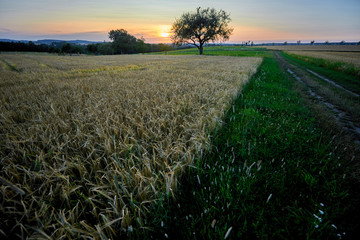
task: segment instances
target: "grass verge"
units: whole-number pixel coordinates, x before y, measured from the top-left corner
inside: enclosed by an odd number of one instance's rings
[[[216,56],[220,56],[218,55],[225,56],[248,57],[262,57],[269,56],[270,51],[262,48],[241,47],[239,46],[217,46],[215,47],[204,47],[204,51],[203,55]],[[162,52],[150,53],[157,55],[161,54],[178,55],[199,55],[199,50],[196,48],[190,48],[188,49],[183,49],[166,52]]]
[[[282,53],[284,57],[293,62],[301,66],[305,67],[331,79],[341,85],[347,89],[360,94],[360,69],[351,64],[343,62],[337,62],[323,59],[297,55],[295,54]]]
[[[293,84],[281,71],[273,58],[265,58],[258,72],[244,89],[227,113],[223,126],[212,134],[212,148],[203,158],[198,160],[196,166],[188,171],[176,200],[168,198],[152,208],[147,220],[150,226],[155,226],[153,231],[144,231],[145,238],[196,239],[336,239],[351,235],[354,231],[357,220],[352,223],[344,217],[349,208],[348,203],[351,196],[346,170],[340,157],[336,157],[332,149],[331,136],[324,134],[294,88]]]

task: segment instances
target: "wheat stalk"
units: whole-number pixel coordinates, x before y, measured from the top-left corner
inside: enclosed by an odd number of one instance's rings
[[[15,235],[16,231],[24,238],[53,238],[58,239],[87,238],[114,238],[122,234],[130,234],[139,227],[146,228],[144,220],[149,208],[164,193],[175,196],[180,176],[209,145],[209,132],[221,123],[221,118],[250,76],[261,62],[258,58],[179,56],[118,56],[80,57],[22,54],[1,54],[1,58],[17,67],[20,71],[1,68],[0,106],[1,206],[2,234]]]

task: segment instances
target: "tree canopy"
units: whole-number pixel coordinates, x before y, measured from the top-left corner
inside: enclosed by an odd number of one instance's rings
[[[177,45],[186,44],[190,44],[196,46],[199,50],[200,56],[203,52],[203,48],[204,44],[210,41],[214,42],[217,41],[224,41],[228,40],[233,31],[233,28],[229,27],[229,23],[231,20],[229,14],[222,10],[217,11],[213,8],[200,9],[202,7],[198,7],[195,13],[190,13],[192,12],[185,13],[178,19],[173,23],[172,28],[173,33],[172,38],[173,43]]]
[[[115,51],[115,53],[120,54],[124,54],[135,53],[136,51],[136,47],[137,39],[133,36],[129,34],[126,30],[122,29],[119,29],[115,30],[111,30],[109,33],[109,37],[112,41],[112,45]]]
[[[173,49],[172,47],[165,44],[149,44],[145,43],[144,37],[138,38],[128,33],[125,29],[118,29],[116,30],[111,30],[109,33],[109,38],[113,41],[110,43],[113,51],[109,54],[123,54],[142,53],[149,52],[168,51]],[[100,46],[104,46],[105,43],[101,43],[93,46],[88,46],[88,51],[94,53],[100,52]]]

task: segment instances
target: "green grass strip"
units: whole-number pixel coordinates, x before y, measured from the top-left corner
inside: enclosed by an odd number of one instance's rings
[[[236,239],[336,239],[338,234],[352,230],[341,219],[347,208],[348,190],[344,171],[338,158],[331,152],[330,144],[322,134],[298,94],[293,88],[293,84],[279,69],[277,64],[273,58],[265,58],[259,70],[243,90],[241,95],[233,104],[226,116],[224,126],[212,135],[213,148],[203,159],[199,159],[195,168],[191,168],[183,180],[180,192],[175,201],[171,197],[150,209],[147,225],[152,231],[138,232],[133,236],[158,239]]]
[[[206,46],[208,47],[204,47],[204,50],[203,55],[216,56],[227,56],[248,57],[263,57],[268,56],[270,55],[270,51],[266,49],[260,48],[256,48],[237,46],[220,46],[212,47]],[[185,49],[175,50],[167,52],[162,52],[150,53],[157,55],[161,54],[176,55],[199,55],[199,50],[196,48],[188,48],[190,49]]]
[[[342,86],[347,89],[360,94],[360,69],[351,64],[346,63],[342,62],[336,62],[323,59],[315,58],[304,56],[294,54],[282,53],[284,57],[285,57],[293,63],[309,69],[334,81]]]

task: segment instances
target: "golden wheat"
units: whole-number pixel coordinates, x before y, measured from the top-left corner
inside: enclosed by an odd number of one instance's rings
[[[299,55],[317,58],[339,62],[343,62],[351,64],[356,67],[360,67],[360,45],[282,45],[278,46],[263,46],[270,50],[279,50],[294,54]]]
[[[324,44],[322,45],[285,45],[265,46],[261,46],[261,48],[266,48],[270,50],[292,51],[318,51],[339,52],[360,52],[360,45],[328,45]]]
[[[319,58],[332,61],[339,62],[343,62],[351,64],[359,68],[360,66],[360,51],[358,52],[343,52],[323,51],[287,51],[290,53],[298,55],[316,58]]]
[[[63,56],[20,54],[0,54],[0,134],[1,178],[0,235],[8,234],[23,238],[62,239],[85,238],[111,238],[147,227],[146,214],[150,206],[165,193],[173,195],[177,187],[179,176],[209,145],[209,134],[217,125],[221,125],[221,118],[231,102],[262,61],[258,58],[212,57],[192,56]]]

